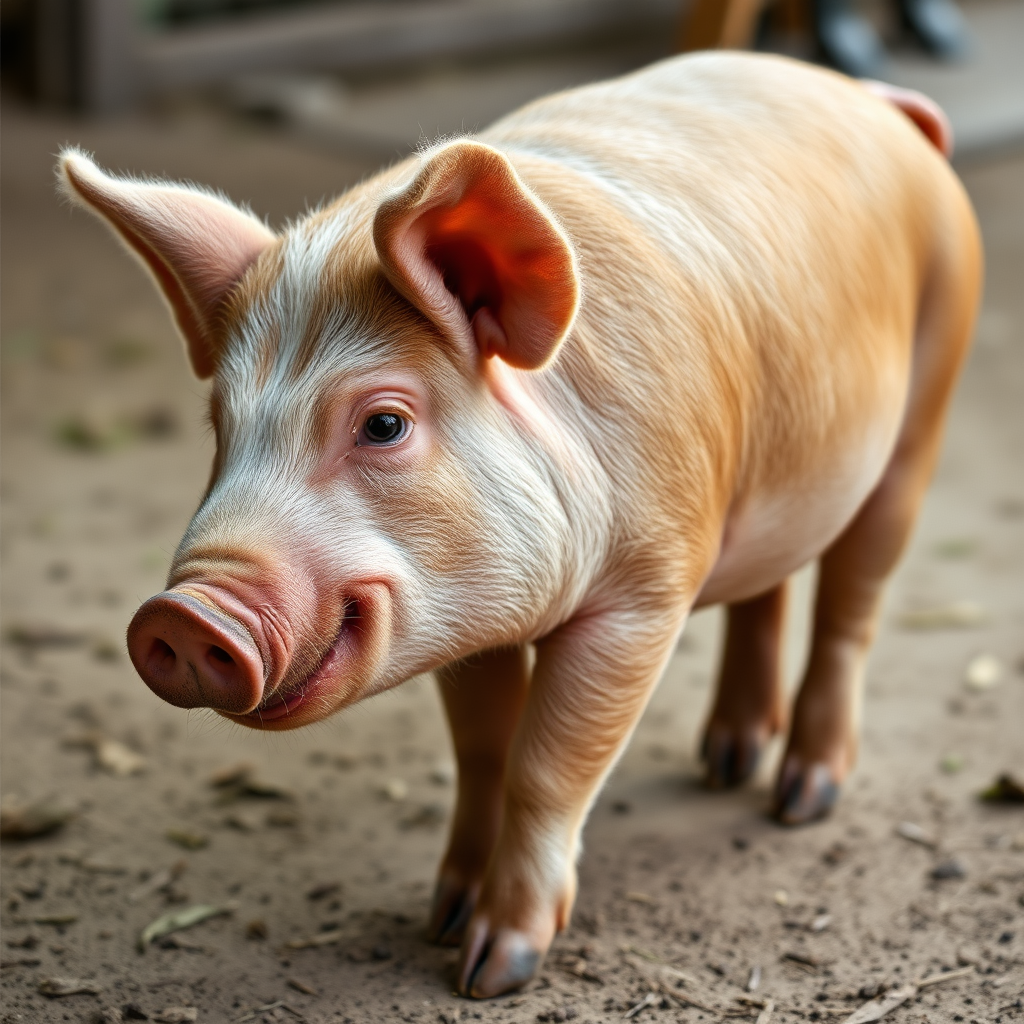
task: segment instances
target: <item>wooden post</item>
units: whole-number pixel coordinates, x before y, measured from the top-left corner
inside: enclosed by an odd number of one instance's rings
[[[135,9],[132,0],[78,0],[82,7],[81,28],[81,66],[79,84],[79,101],[82,108],[94,113],[110,113],[129,108],[136,97],[137,79],[134,59],[136,27]]]
[[[680,51],[686,51],[715,48],[744,48],[749,46],[753,39],[756,21],[767,0],[696,0],[683,24],[678,47]]]

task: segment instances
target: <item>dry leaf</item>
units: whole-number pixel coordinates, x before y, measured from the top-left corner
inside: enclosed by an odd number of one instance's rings
[[[211,918],[232,913],[238,905],[233,901],[222,905],[195,905],[165,914],[153,921],[141,932],[138,944],[140,951],[144,951],[152,941],[177,931],[189,928]]]
[[[645,893],[637,891],[629,891],[625,893],[625,899],[632,902],[649,905],[654,903],[653,897]]]
[[[292,949],[297,949],[314,948],[336,943],[342,940],[344,936],[343,929],[335,929],[326,931],[306,939],[299,939],[291,940],[285,944],[285,948]]]
[[[67,738],[64,742],[64,746],[85,748],[92,752],[96,766],[119,777],[126,777],[143,772],[147,766],[145,758],[118,741],[107,738],[97,731],[91,731],[80,736]]]
[[[195,1007],[180,1007],[172,1006],[166,1008],[153,1016],[153,1020],[162,1024],[192,1024],[198,1020],[198,1009]]]
[[[201,834],[181,829],[168,829],[165,834],[166,838],[172,842],[186,849],[192,850],[201,849],[208,845],[209,841],[208,837]]]
[[[87,994],[96,995],[101,991],[101,987],[94,980],[53,977],[40,980],[37,987],[39,992],[43,995],[52,998],[62,997],[79,994]]]
[[[382,787],[380,791],[382,796],[390,800],[397,802],[405,800],[408,795],[408,786],[406,782],[398,777],[387,781]]]
[[[118,741],[107,739],[100,739],[95,746],[95,755],[97,766],[119,777],[126,777],[144,772],[146,765],[146,759]]]
[[[984,609],[974,602],[963,601],[935,607],[916,609],[905,613],[897,620],[903,628],[917,630],[931,630],[961,628],[969,628],[983,623],[986,617]]]
[[[53,800],[48,799],[22,805],[12,804],[0,809],[0,840],[24,840],[48,834],[60,828],[73,816],[75,812]]]

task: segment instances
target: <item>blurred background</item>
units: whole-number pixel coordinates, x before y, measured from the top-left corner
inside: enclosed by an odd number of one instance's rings
[[[858,1005],[858,993],[946,967],[977,965],[977,975],[932,988],[912,1020],[1020,1020],[1024,983],[1024,826],[1018,806],[977,799],[1001,772],[1024,778],[1024,15],[1024,0],[284,0],[3,0],[0,283],[2,643],[2,1022],[140,1020],[363,1022],[484,1020],[618,1020],[650,991],[649,965],[668,962],[700,979],[700,1000],[720,1008],[745,990],[755,965],[782,1021],[837,1019]],[[721,612],[698,613],[588,824],[578,912],[536,986],[515,1000],[468,1007],[450,995],[452,952],[425,946],[421,929],[453,799],[451,755],[434,688],[419,679],[316,728],[271,738],[160,703],[136,677],[124,651],[124,629],[136,605],[162,588],[170,557],[207,482],[214,444],[205,423],[207,386],[191,377],[169,316],[152,285],[96,220],[61,203],[52,184],[59,145],[80,144],[113,170],[194,180],[248,204],[276,228],[431,139],[476,129],[539,94],[628,71],[678,51],[720,46],[770,49],[923,90],[946,108],[958,139],[954,162],[978,211],[988,255],[987,287],[974,350],[954,405],[944,454],[913,544],[892,585],[868,679],[861,762],[830,822],[785,832],[765,819],[777,743],[752,786],[725,795],[702,792],[696,747],[716,668]],[[226,912],[139,955],[139,931],[161,914],[199,904]],[[813,573],[800,574],[789,637],[788,679],[800,674]],[[650,1005],[634,1019],[692,1021],[696,1012]],[[66,997],[48,998],[39,985],[52,978],[85,980]]]
[[[283,121],[333,144],[393,156],[426,135],[474,129],[537,94],[623,71],[677,51],[719,46],[767,48],[829,63],[853,75],[879,77],[926,90],[950,112],[963,151],[990,147],[1024,135],[1024,4],[1015,0],[867,0],[7,0],[2,9],[2,48],[5,89],[37,104],[94,114],[124,112],[203,93],[240,112]]]

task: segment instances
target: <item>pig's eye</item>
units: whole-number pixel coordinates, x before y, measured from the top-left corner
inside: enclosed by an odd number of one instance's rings
[[[357,444],[363,446],[385,446],[397,443],[405,437],[411,426],[408,420],[395,413],[378,413],[370,416],[366,419],[358,435]]]

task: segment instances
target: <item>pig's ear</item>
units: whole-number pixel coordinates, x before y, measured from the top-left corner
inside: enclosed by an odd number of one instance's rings
[[[76,150],[65,150],[60,157],[57,174],[65,194],[99,214],[151,271],[168,302],[186,342],[192,367],[199,378],[209,377],[215,370],[219,332],[219,317],[226,297],[248,268],[276,238],[258,219],[214,195],[189,187],[171,183],[134,180],[107,175],[87,156]]]
[[[464,141],[450,144],[428,156],[415,178],[381,203],[374,222],[374,242],[386,273],[392,284],[447,335],[487,356],[496,354],[512,366],[538,370],[551,360],[571,326],[579,304],[579,283],[573,250],[564,233],[501,153],[483,144]]]

